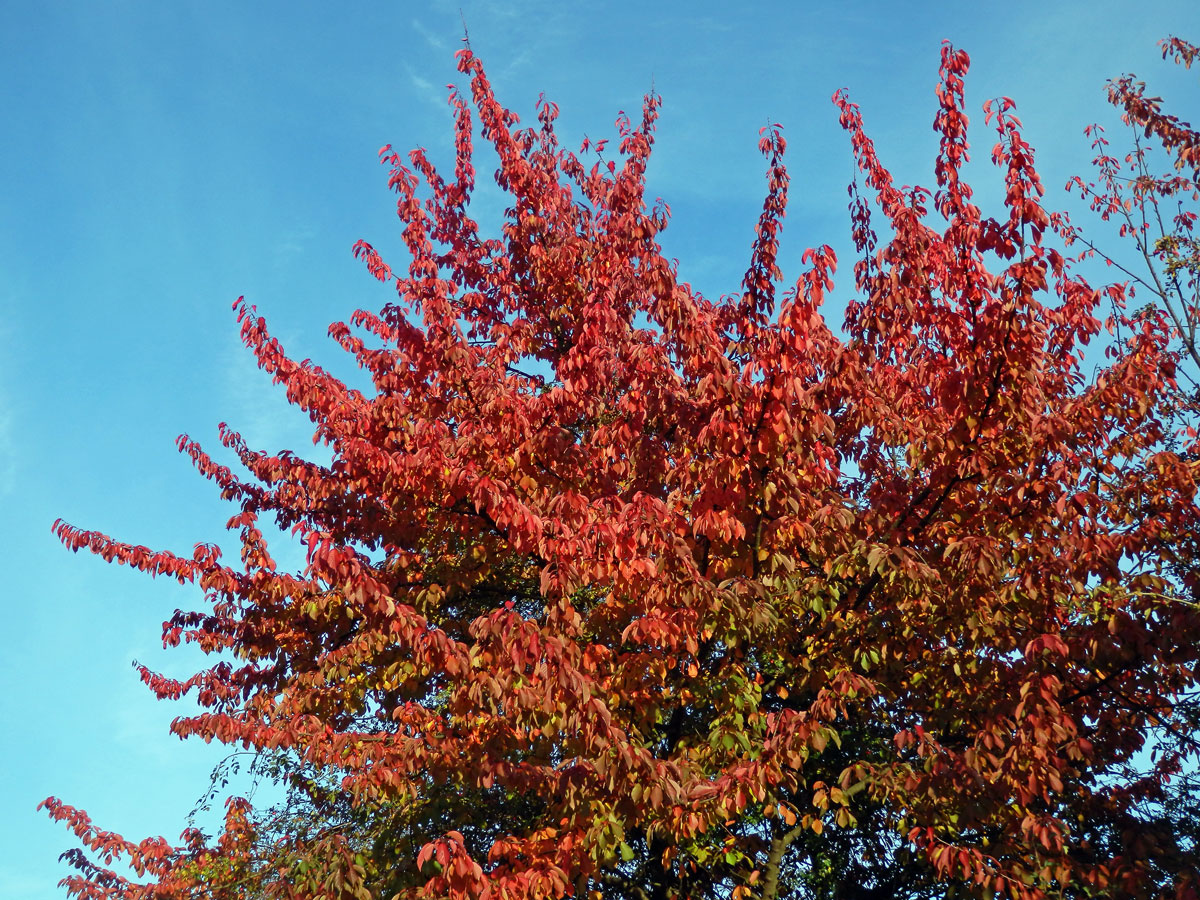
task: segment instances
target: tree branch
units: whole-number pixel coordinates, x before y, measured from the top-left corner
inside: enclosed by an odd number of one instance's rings
[[[806,829],[806,825],[799,824],[773,840],[770,845],[766,866],[762,900],[778,900],[779,880],[783,857],[787,849]]]

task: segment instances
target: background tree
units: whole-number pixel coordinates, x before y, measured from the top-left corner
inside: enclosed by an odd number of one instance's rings
[[[1133,262],[1121,252],[1120,244],[1110,252],[1076,228],[1066,227],[1067,239],[1085,246],[1084,257],[1098,256],[1128,277],[1128,293],[1144,301],[1135,317],[1164,312],[1172,328],[1172,341],[1179,360],[1179,389],[1170,414],[1181,434],[1194,439],[1200,407],[1200,243],[1194,235],[1200,200],[1200,134],[1187,122],[1164,111],[1162,97],[1148,96],[1145,83],[1130,74],[1108,82],[1108,100],[1122,111],[1122,120],[1129,130],[1129,149],[1121,159],[1111,155],[1109,140],[1099,125],[1087,129],[1094,141],[1096,180],[1075,177],[1066,187],[1079,192],[1103,221],[1118,223],[1118,235],[1133,252]],[[1174,818],[1173,827],[1193,854],[1200,852],[1200,829],[1193,811],[1200,807],[1200,779],[1194,765],[1174,777],[1166,791],[1139,798],[1146,816]],[[1157,747],[1194,758],[1200,747],[1200,694],[1193,691],[1176,698],[1173,720],[1155,724],[1152,737]],[[1173,580],[1180,584],[1195,576],[1196,536],[1182,535],[1180,558],[1168,566]],[[1190,69],[1200,49],[1178,37],[1161,40],[1162,57]],[[1129,781],[1144,778],[1145,755],[1132,760],[1123,777]],[[1188,460],[1195,460],[1194,450],[1183,449],[1179,440],[1174,444]],[[1145,516],[1154,516],[1154,509],[1145,509]]]
[[[1200,198],[1200,134],[1186,122],[1163,111],[1161,97],[1146,96],[1146,85],[1129,74],[1108,82],[1108,100],[1122,111],[1122,120],[1130,130],[1131,147],[1121,160],[1109,154],[1110,143],[1098,124],[1087,130],[1098,153],[1093,162],[1098,176],[1096,182],[1074,177],[1067,189],[1077,189],[1103,221],[1119,222],[1119,235],[1133,245],[1138,262],[1128,267],[1116,256],[1105,252],[1076,229],[1072,231],[1073,238],[1127,275],[1134,286],[1168,314],[1180,347],[1189,362],[1200,370],[1200,346],[1196,334],[1200,321],[1200,244],[1195,237],[1196,205]],[[1160,41],[1164,57],[1190,69],[1200,49],[1177,37]],[[1195,372],[1187,375],[1193,388],[1197,387]]]
[[[68,890],[78,897],[717,897],[1050,896],[1195,895],[1195,850],[1154,804],[1186,764],[1187,745],[1172,746],[1132,781],[1127,770],[1158,728],[1182,734],[1178,700],[1195,687],[1200,628],[1187,534],[1197,525],[1193,458],[1171,449],[1175,361],[1166,317],[1114,315],[1124,337],[1108,366],[1085,378],[1083,362],[1103,299],[1047,240],[1065,226],[1041,206],[1042,187],[1008,99],[986,105],[1007,197],[1002,215],[985,217],[960,176],[968,151],[963,94],[967,55],[945,46],[938,92],[936,190],[896,188],[845,93],[834,95],[864,183],[850,187],[857,291],[839,337],[820,313],[837,263],[829,246],[808,250],[796,285],[781,293],[777,249],[789,183],[780,128],[762,130],[768,188],[741,291],[713,303],[680,281],[656,240],[669,211],[644,197],[658,98],[647,97],[639,123],[621,117],[617,158],[586,142],[577,156],[558,145],[553,103],[539,102],[537,127],[520,130],[468,48],[457,56],[472,97],[452,93],[457,154],[451,178],[416,150],[408,161],[384,147],[410,262],[396,271],[365,241],[354,248],[375,278],[397,285],[397,301],[330,328],[371,379],[366,393],[287,355],[250,305],[236,304],[244,341],[333,450],[330,465],[254,450],[223,425],[220,436],[249,474],[237,475],[184,436],[178,446],[236,507],[242,565],[229,566],[206,544],[186,558],[55,523],[66,546],[201,586],[208,602],[165,623],[164,642],[195,641],[218,661],[184,682],[141,670],[160,698],[193,694],[205,711],[175,721],[174,732],[244,747],[289,788],[286,802],[265,811],[233,797],[221,833],[130,843],[53,798],[45,806],[83,841]],[[469,212],[475,115],[500,159],[496,180],[512,197],[501,237],[484,237]],[[266,515],[308,547],[302,572],[279,571],[258,524]],[[135,883],[111,867],[119,857],[144,879]]]

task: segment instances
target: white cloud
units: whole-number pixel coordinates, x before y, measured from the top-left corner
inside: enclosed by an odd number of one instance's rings
[[[439,37],[419,20],[414,18],[411,22],[414,31],[423,38],[430,47],[437,50],[444,50],[446,47],[446,43],[443,39]]]
[[[222,355],[222,388],[227,400],[221,407],[231,410],[227,421],[231,428],[241,434],[249,447],[271,451],[292,447],[296,444],[297,426],[303,427],[301,414],[287,403],[282,387],[272,384],[270,376],[259,369],[254,354],[239,341],[236,346],[229,344]]]
[[[447,91],[445,87],[436,85],[431,81],[418,73],[410,67],[406,66],[411,84],[415,88],[417,96],[423,101],[442,109],[446,108],[447,98]]]

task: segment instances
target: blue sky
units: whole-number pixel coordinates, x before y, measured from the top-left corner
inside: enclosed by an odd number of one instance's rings
[[[527,119],[540,91],[561,105],[564,143],[609,135],[618,109],[636,111],[651,83],[666,99],[649,180],[675,214],[664,243],[687,279],[713,295],[737,288],[764,186],[757,130],[769,120],[784,124],[794,185],[783,252],[785,273],[794,279],[805,246],[830,242],[850,269],[845,187],[853,168],[829,95],[844,85],[860,105],[881,154],[901,183],[932,183],[934,87],[940,43],[947,38],[970,52],[969,108],[999,94],[1014,97],[1054,205],[1078,209],[1058,188],[1091,159],[1082,128],[1112,118],[1103,98],[1104,79],[1132,69],[1187,117],[1196,118],[1198,77],[1162,64],[1155,42],[1170,33],[1200,41],[1194,2],[833,3],[603,2],[460,0],[354,6],[312,2],[0,3],[0,166],[0,537],[6,550],[6,644],[0,664],[0,898],[30,900],[57,897],[68,834],[33,809],[49,793],[87,809],[99,824],[130,836],[177,835],[222,751],[169,737],[166,726],[185,709],[155,702],[129,667],[135,657],[173,675],[194,671],[196,657],[159,647],[159,623],[175,609],[200,602],[197,593],[64,552],[49,531],[56,517],[137,543],[187,552],[196,541],[220,539],[229,511],[172,447],[181,431],[213,444],[217,422],[227,421],[263,449],[310,447],[305,423],[241,350],[229,304],[242,293],[258,306],[290,352],[345,371],[343,356],[324,334],[329,323],[390,297],[349,254],[358,237],[387,251],[400,241],[377,147],[426,145],[436,161],[448,159],[450,117],[444,99],[461,33],[459,6],[502,100]],[[985,163],[992,141],[978,115],[975,139],[980,194],[994,197],[1000,182]],[[496,188],[484,188],[478,196],[484,221],[495,221],[504,204]]]

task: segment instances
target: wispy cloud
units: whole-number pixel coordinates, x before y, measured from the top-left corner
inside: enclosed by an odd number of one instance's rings
[[[411,22],[413,30],[432,48],[436,50],[444,50],[447,46],[445,41],[434,32],[426,26],[419,19],[414,18]]]
[[[533,64],[535,61],[535,57],[532,51],[528,48],[524,48],[505,62],[502,70],[503,76],[510,77]]]
[[[304,433],[307,429],[303,414],[287,402],[283,387],[271,383],[271,377],[259,369],[252,353],[239,342],[236,346],[229,344],[222,353],[223,391],[227,398],[221,407],[231,410],[229,421],[230,427],[239,432],[252,448],[274,452],[287,448],[301,453],[306,442],[311,448],[311,438],[304,440]]]
[[[308,226],[293,229],[283,235],[275,244],[272,251],[272,260],[275,275],[285,281],[293,275],[293,270],[296,263],[302,259],[317,234],[315,227]]]
[[[431,81],[418,73],[410,67],[406,65],[410,83],[414,88],[419,99],[440,109],[445,108],[447,91],[445,87],[436,85]]]

